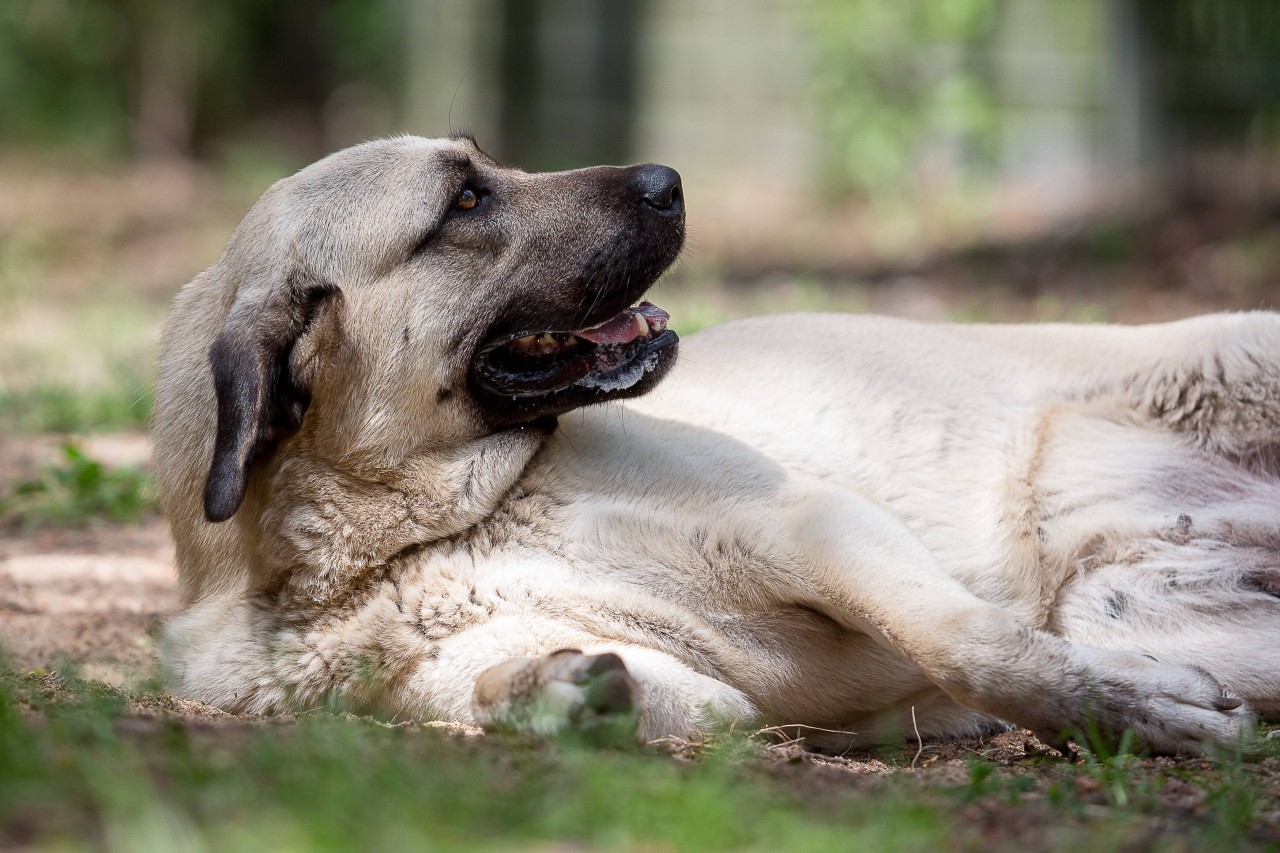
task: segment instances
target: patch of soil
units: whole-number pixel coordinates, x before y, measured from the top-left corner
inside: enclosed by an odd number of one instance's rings
[[[936,802],[949,804],[966,831],[980,834],[984,849],[1060,849],[1070,827],[1105,821],[1127,822],[1123,849],[1162,849],[1194,826],[1211,823],[1231,796],[1256,798],[1256,811],[1248,826],[1237,827],[1236,840],[1267,846],[1280,844],[1280,756],[1272,755],[1238,766],[1236,779],[1223,778],[1225,765],[1200,758],[1128,757],[1122,768],[1105,768],[1073,746],[1070,755],[1060,755],[1039,742],[1028,730],[1014,730],[988,738],[925,744],[887,752],[880,758],[864,755],[830,756],[808,751],[798,742],[767,748],[761,763],[766,772],[784,779],[807,799],[837,803],[843,795],[894,790],[910,795],[940,796]]]
[[[154,521],[138,526],[102,526],[76,530],[48,530],[7,535],[0,540],[0,647],[20,669],[55,669],[73,663],[82,675],[119,686],[134,684],[155,674],[155,642],[162,619],[178,610],[173,547],[162,522]]]

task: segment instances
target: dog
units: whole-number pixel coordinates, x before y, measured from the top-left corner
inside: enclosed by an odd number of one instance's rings
[[[341,151],[272,186],[247,214],[219,259],[177,295],[159,356],[153,439],[157,492],[175,541],[184,610],[168,624],[163,655],[176,692],[237,712],[267,714],[337,700],[366,712],[542,733],[624,719],[640,739],[699,736],[719,726],[795,726],[815,748],[846,748],[893,738],[968,737],[1020,725],[1059,745],[1070,732],[1135,733],[1152,750],[1186,754],[1247,741],[1257,717],[1280,714],[1280,317],[1259,311],[1146,326],[931,325],[871,316],[798,315],[734,321],[679,341],[664,310],[640,299],[683,249],[685,198],[678,173],[654,164],[533,174],[497,164],[470,139],[397,137]]]

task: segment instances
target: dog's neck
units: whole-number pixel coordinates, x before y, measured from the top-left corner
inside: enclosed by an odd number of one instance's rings
[[[259,513],[258,561],[261,568],[253,592],[288,589],[290,596],[317,605],[340,598],[403,551],[463,533],[494,513],[546,439],[545,429],[514,429],[482,437],[456,448],[417,452],[393,470],[354,472],[332,460],[322,459],[300,448],[272,464]]]

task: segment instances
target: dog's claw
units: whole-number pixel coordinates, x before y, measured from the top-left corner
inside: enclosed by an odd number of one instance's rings
[[[586,686],[587,693],[584,705],[592,712],[602,715],[627,713],[633,710],[636,685],[621,658],[612,652],[588,658],[589,663],[580,682]]]

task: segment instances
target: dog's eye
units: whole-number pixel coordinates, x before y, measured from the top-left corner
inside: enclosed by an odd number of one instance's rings
[[[480,203],[480,196],[478,192],[470,187],[464,187],[455,198],[454,203],[454,209],[466,211],[474,209]]]

